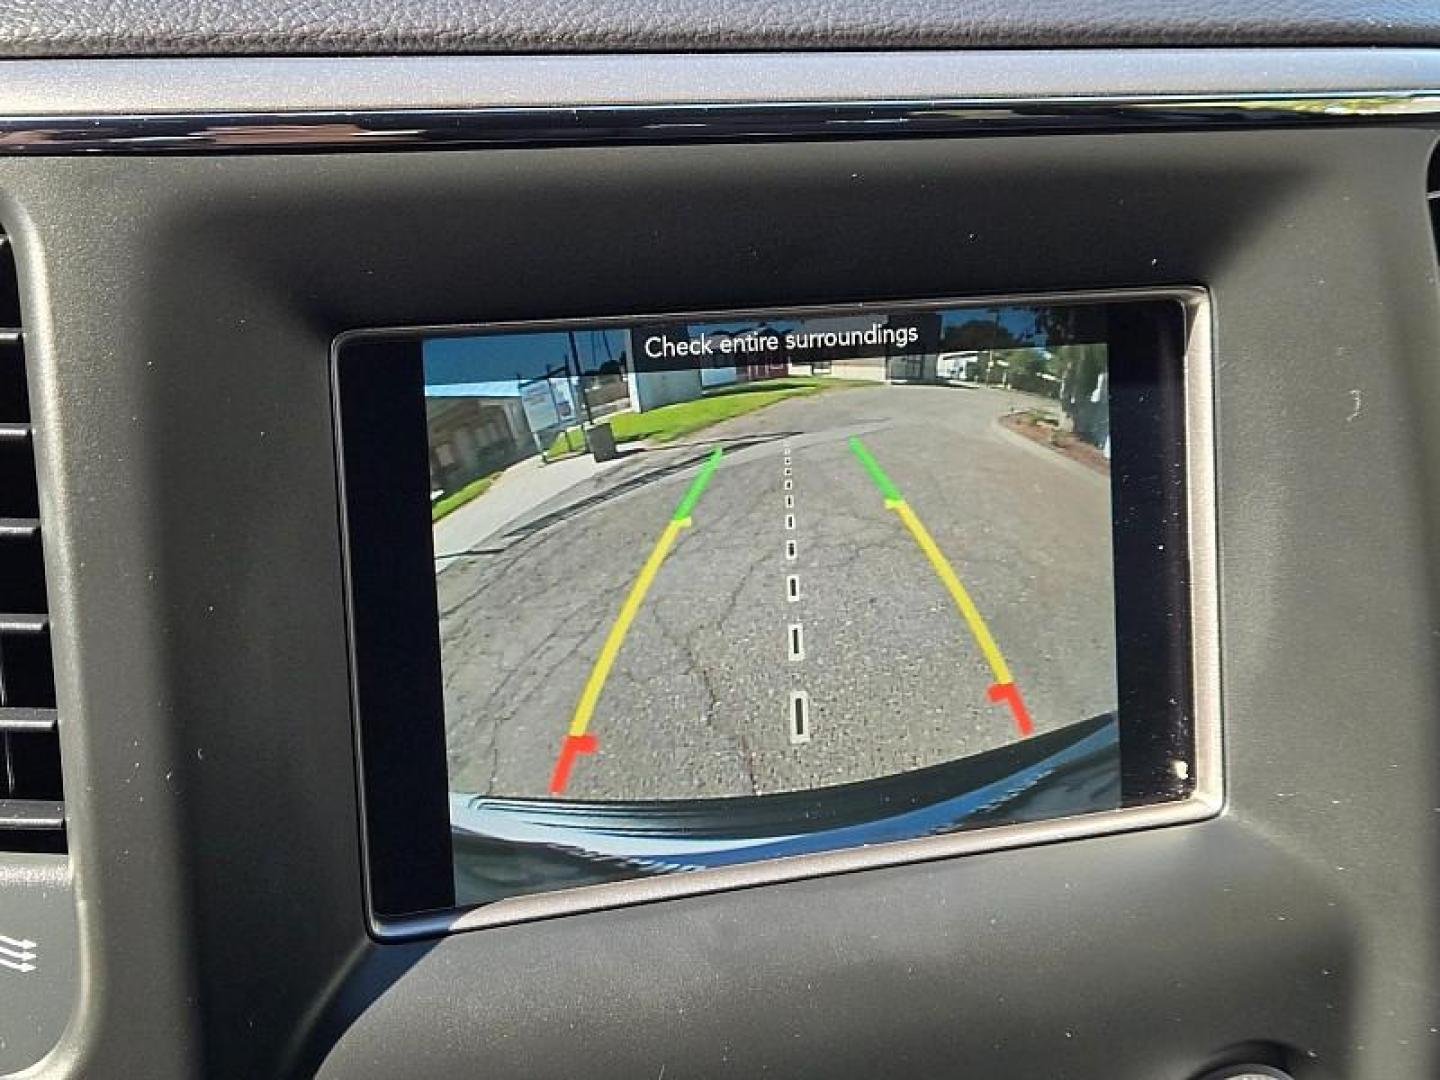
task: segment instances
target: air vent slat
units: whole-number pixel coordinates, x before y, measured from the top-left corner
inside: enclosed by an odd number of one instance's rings
[[[23,732],[46,734],[56,731],[56,713],[54,709],[17,707],[0,707],[0,733]]]
[[[43,614],[28,614],[0,613],[0,635],[7,634],[19,636],[34,636],[47,634],[49,626],[48,616]]]
[[[60,830],[64,828],[64,805],[62,801],[17,799],[0,799],[0,829],[33,830]]]
[[[9,539],[31,539],[38,537],[40,525],[38,518],[0,518],[0,542]]]
[[[0,850],[57,851],[65,850],[65,821],[54,678],[39,501],[16,268],[9,239],[0,234]]]

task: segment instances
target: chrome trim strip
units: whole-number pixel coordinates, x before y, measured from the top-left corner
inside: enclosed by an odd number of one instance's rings
[[[21,799],[0,799],[0,830],[30,830],[55,831],[65,828],[64,803],[60,801]]]
[[[381,940],[408,940],[702,894],[970,855],[1191,823],[1214,817],[1217,811],[1202,799],[1192,798],[1182,802],[1101,812],[1079,817],[985,829],[822,854],[799,856],[726,868],[631,880],[513,898],[459,912],[439,912],[398,919],[374,919],[371,930]]]
[[[1195,290],[1183,298],[1187,309],[1187,337],[1184,364],[1186,407],[1186,491],[1188,506],[1188,555],[1191,576],[1192,696],[1195,719],[1195,787],[1192,798],[1219,813],[1225,802],[1219,625],[1220,613],[1215,419],[1213,313],[1207,292]]]
[[[1440,90],[1281,95],[1019,98],[999,99],[737,102],[658,104],[193,114],[140,114],[78,117],[0,116],[0,155],[222,153],[477,148],[935,136],[1152,130],[1266,126],[1311,127],[1414,120],[1440,116]]]
[[[1102,97],[1138,98],[1340,94],[1423,92],[1440,86],[1440,48],[1293,47],[1256,49],[1192,48],[1024,50],[893,50],[456,56],[111,58],[100,60],[0,60],[0,116],[56,118],[154,114],[218,116],[240,114],[679,104],[720,102],[1037,100]]]
[[[1186,476],[1189,523],[1195,761],[1192,794],[1179,801],[874,845],[869,847],[762,861],[738,866],[622,881],[509,898],[481,906],[397,917],[370,914],[370,932],[380,940],[407,940],[725,890],[1202,821],[1218,815],[1224,804],[1219,656],[1217,529],[1214,466],[1212,314],[1208,291],[1195,285],[1160,288],[1098,290],[857,303],[856,310],[929,308],[937,305],[975,307],[1016,304],[1174,300],[1184,305],[1187,315],[1184,384],[1186,420]],[[503,322],[463,325],[387,327],[341,333],[331,345],[332,370],[341,345],[356,338],[409,336],[437,331],[539,329],[559,325],[613,325],[674,319],[672,313],[579,320]],[[831,305],[681,313],[690,319],[758,314],[836,312],[847,305]],[[356,765],[363,800],[363,747],[357,720]],[[362,842],[367,901],[370,879],[368,842]]]

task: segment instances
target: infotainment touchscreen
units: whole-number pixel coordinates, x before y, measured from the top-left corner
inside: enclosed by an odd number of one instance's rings
[[[1107,817],[1193,798],[1197,788],[1192,470],[1196,433],[1187,429],[1187,347],[1194,297],[909,303],[468,326],[346,335],[335,349],[355,672],[373,893],[381,915],[488,904],[552,892],[671,877],[702,888],[712,872],[802,873],[870,853],[893,859],[946,853],[936,839],[1015,835],[1018,825]]]

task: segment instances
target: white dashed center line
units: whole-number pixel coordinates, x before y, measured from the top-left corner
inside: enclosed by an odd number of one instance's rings
[[[803,689],[790,692],[789,713],[789,741],[793,746],[810,742],[810,712],[808,695]]]
[[[798,623],[791,623],[788,628],[789,660],[794,661],[804,660],[803,624]]]
[[[789,693],[785,722],[788,740],[793,747],[811,742],[811,709],[808,694],[805,690],[792,688]],[[787,439],[782,445],[783,453],[782,473],[783,477],[784,528],[787,533],[793,533],[798,529],[793,490],[793,470],[790,444]],[[805,660],[804,630],[802,622],[792,622],[787,625],[786,631],[788,659],[792,664]],[[785,579],[786,603],[795,604],[801,600],[799,573],[789,573]],[[793,537],[785,540],[785,559],[791,563],[798,558],[798,542]]]
[[[805,691],[792,689],[785,715],[785,730],[791,746],[801,746],[811,740],[811,704]],[[785,532],[792,533],[796,530],[794,469],[791,464],[791,443],[787,438],[783,448],[782,474],[785,491]],[[785,627],[785,649],[793,665],[805,659],[805,625],[795,621]],[[801,577],[795,572],[785,575],[785,603],[798,603],[801,598]],[[785,562],[794,562],[799,555],[799,548],[793,539],[785,540]]]

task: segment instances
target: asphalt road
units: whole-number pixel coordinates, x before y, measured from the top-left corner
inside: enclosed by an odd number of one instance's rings
[[[539,509],[489,552],[449,564],[438,576],[451,788],[459,792],[546,797],[555,762],[585,684],[641,567],[713,446],[726,450],[623,639],[587,729],[597,748],[576,758],[563,796],[588,799],[679,798],[767,793],[863,779],[963,757],[1020,738],[1011,709],[986,697],[994,675],[935,568],[846,442],[858,435],[933,536],[994,635],[1039,732],[1116,707],[1108,481],[1103,476],[1001,429],[996,421],[1014,399],[996,390],[901,385],[837,390],[785,402],[702,432],[688,445],[634,453],[622,465]],[[807,730],[796,739],[794,694],[805,695]]]

